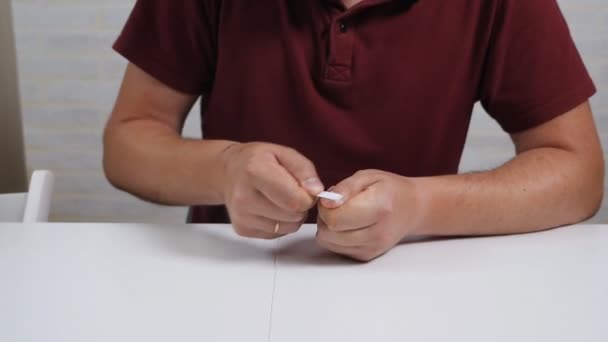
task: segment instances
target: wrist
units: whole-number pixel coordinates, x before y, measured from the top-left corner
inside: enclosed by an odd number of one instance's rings
[[[409,183],[407,190],[408,198],[404,212],[409,213],[410,217],[406,222],[410,222],[407,228],[407,235],[414,236],[434,235],[435,233],[433,228],[435,224],[434,221],[434,206],[436,186],[432,178],[424,177],[426,178],[406,178]]]
[[[218,187],[216,191],[217,192],[222,204],[226,204],[226,195],[228,187],[233,183],[231,175],[232,175],[231,169],[232,171],[231,163],[236,159],[235,156],[239,151],[243,144],[237,142],[227,141],[221,150],[218,155],[218,159],[216,171],[217,175],[217,183]]]

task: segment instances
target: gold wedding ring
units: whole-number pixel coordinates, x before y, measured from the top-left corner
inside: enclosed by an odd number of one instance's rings
[[[281,224],[277,222],[274,227],[274,232],[276,235],[279,231],[280,225]]]

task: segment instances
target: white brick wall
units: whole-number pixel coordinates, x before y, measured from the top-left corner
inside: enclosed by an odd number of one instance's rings
[[[81,0],[17,0],[13,5],[26,142],[28,169],[51,168],[57,175],[56,193],[53,199],[51,219],[62,221],[142,221],[183,222],[185,215],[185,208],[162,208],[146,203],[113,189],[104,178],[101,168],[101,134],[103,126],[112,106],[125,65],[124,60],[111,51],[111,45],[125,21],[133,5],[134,0],[107,0],[103,1]]]
[[[135,0],[13,0],[13,5],[26,141],[26,150],[29,169],[50,168],[57,174],[57,185],[52,210],[52,219],[62,221],[126,221],[183,222],[185,215],[184,208],[160,208],[114,190],[104,179],[101,169],[101,131],[114,100],[125,65],[124,61],[112,52],[111,46],[134,4]],[[599,93],[592,100],[604,146],[608,151],[608,38],[608,3],[604,0],[559,0],[569,21],[576,41],[599,89]],[[497,125],[478,108],[475,114],[462,165],[463,170],[484,169],[498,165],[514,153],[508,137],[501,132]],[[186,129],[188,135],[198,136],[197,115],[192,115]],[[608,201],[604,201],[604,210],[593,221],[608,222]]]

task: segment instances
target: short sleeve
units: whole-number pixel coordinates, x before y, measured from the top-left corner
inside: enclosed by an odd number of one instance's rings
[[[217,33],[217,26],[219,14],[219,0],[138,0],[122,32],[113,47],[120,54],[156,79],[172,88],[182,92],[197,95],[202,94],[209,90],[212,85],[216,61]]]
[[[480,100],[487,112],[510,134],[537,126],[573,109],[590,98],[596,90],[572,39],[566,22],[555,0],[499,0],[496,12],[480,89]]]

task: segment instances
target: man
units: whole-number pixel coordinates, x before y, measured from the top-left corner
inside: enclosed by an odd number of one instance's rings
[[[239,235],[258,238],[273,238],[295,232],[305,220],[318,222],[317,242],[330,250],[359,260],[372,260],[408,237],[419,235],[443,236],[505,234],[537,231],[580,221],[593,215],[601,203],[604,176],[602,154],[588,99],[596,91],[576,50],[555,0],[350,0],[273,0],[251,1],[225,0],[139,0],[115,48],[130,61],[116,105],[106,129],[104,163],[107,178],[116,186],[155,203],[193,206],[192,222],[231,222]],[[470,174],[457,174],[473,105],[479,101],[513,139],[517,156],[496,169]],[[202,94],[203,140],[190,140],[179,137],[186,114]],[[345,197],[339,202],[314,200],[326,184]]]

